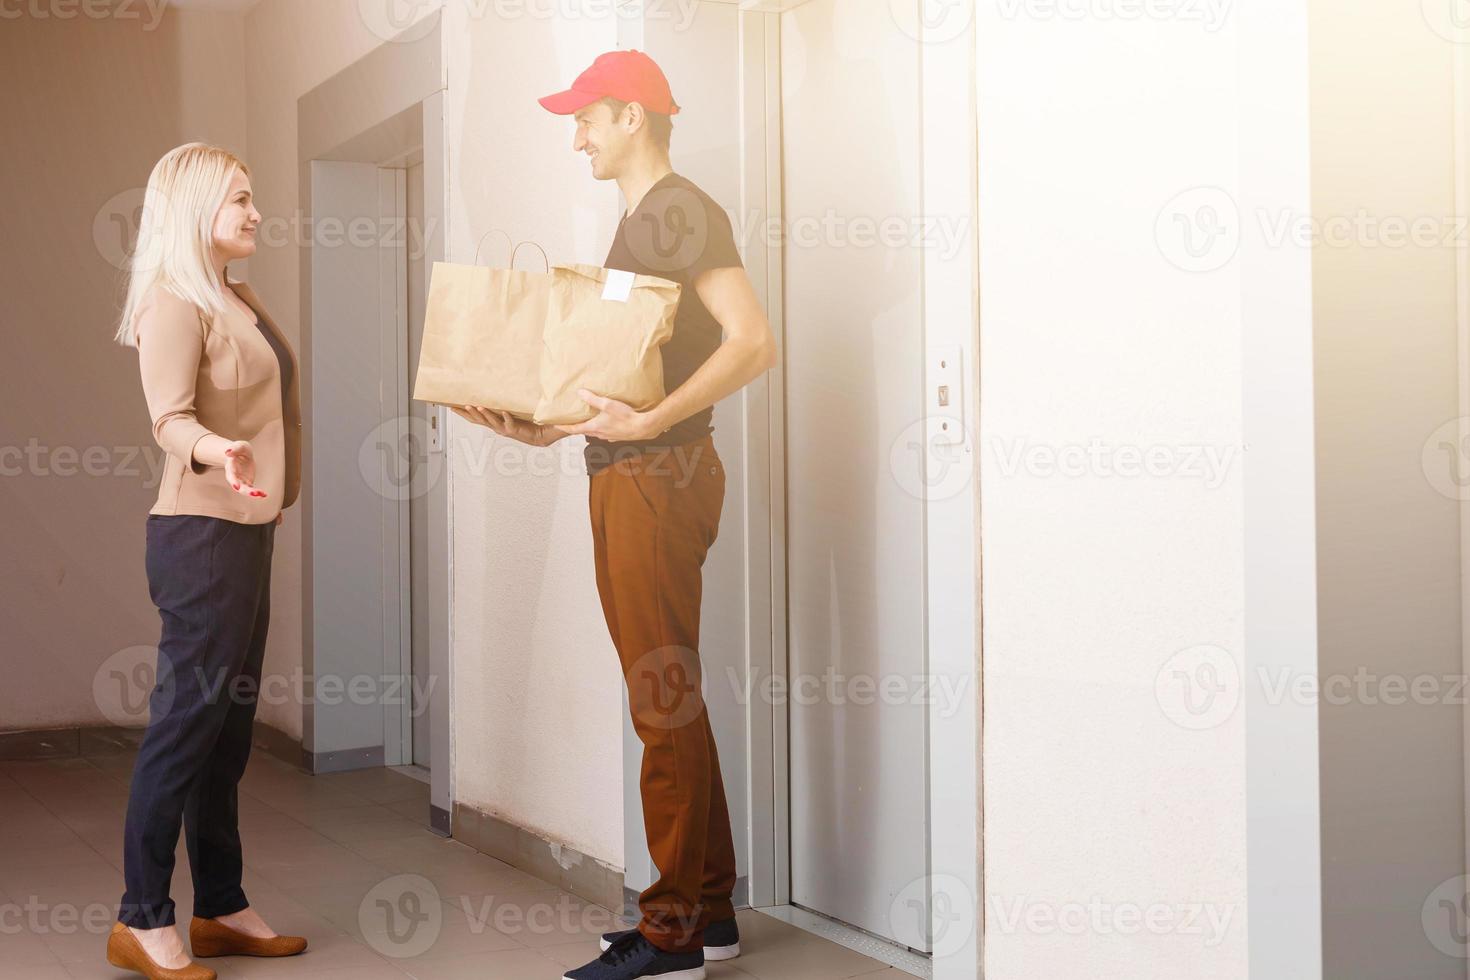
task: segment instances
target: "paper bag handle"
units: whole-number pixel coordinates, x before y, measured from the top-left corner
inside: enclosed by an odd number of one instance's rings
[[[546,272],[550,271],[549,257],[544,249],[538,244],[532,241],[524,241],[515,245],[507,232],[499,229],[493,229],[482,236],[477,244],[472,265],[479,265],[479,256],[485,240],[492,235],[499,234],[506,238],[507,245],[511,247],[509,261],[506,267],[513,269],[515,265],[516,257],[521,247],[529,245],[541,252]]]
[[[527,240],[515,245],[511,253],[510,264],[510,268],[514,268],[515,264],[515,260],[520,248],[527,245],[531,246],[541,253],[545,267],[545,271],[550,272],[550,267],[549,258],[545,250],[538,244],[532,241]]]
[[[508,233],[499,229],[492,229],[480,238],[475,251],[474,256],[473,265],[479,265],[479,256],[485,240],[492,235],[499,234],[505,237],[508,247],[512,248],[512,264],[514,258],[513,243]]]

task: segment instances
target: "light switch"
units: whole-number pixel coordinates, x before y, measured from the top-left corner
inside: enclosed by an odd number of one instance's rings
[[[963,392],[962,351],[958,344],[929,347],[926,374],[926,435],[929,446],[962,445],[964,441],[963,420],[964,415]]]

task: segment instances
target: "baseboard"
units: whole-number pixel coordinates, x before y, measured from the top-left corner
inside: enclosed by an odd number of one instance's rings
[[[636,920],[642,916],[639,906],[640,890],[624,886],[623,891],[621,909],[616,909],[623,917]],[[749,881],[748,876],[738,877],[732,893],[732,903],[737,911],[749,907]]]
[[[257,719],[253,724],[252,733],[252,747],[292,766],[309,772],[308,758],[302,747],[300,739]]]
[[[315,753],[303,752],[308,771],[314,774],[323,774],[349,771],[370,768],[379,768],[385,765],[386,754],[383,746],[375,746]]]
[[[32,761],[135,751],[141,742],[145,729],[114,726],[79,726],[66,728],[7,732],[0,732],[0,761]],[[257,720],[253,725],[252,741],[253,747],[296,767],[310,771],[299,739]]]
[[[623,907],[623,871],[565,845],[549,841],[494,816],[456,801],[453,805],[452,822],[453,838],[481,852],[557,886],[566,892],[615,912]]]
[[[384,766],[385,754],[382,746],[317,753],[310,752],[303,747],[301,740],[258,720],[253,725],[252,744],[256,748],[310,774],[323,774]]]
[[[129,751],[136,748],[142,736],[142,729],[131,729],[112,726],[92,727],[80,727],[8,732],[0,732],[0,761],[32,761]]]

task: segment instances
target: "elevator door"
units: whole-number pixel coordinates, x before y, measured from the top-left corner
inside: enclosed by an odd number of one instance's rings
[[[790,892],[792,903],[910,947],[929,951],[927,917],[912,907],[928,871],[926,709],[923,702],[925,565],[923,502],[910,491],[918,484],[919,453],[899,451],[923,416],[923,343],[918,217],[921,213],[919,44],[900,30],[888,3],[812,0],[782,15],[783,180],[785,216],[786,438],[790,701]]]

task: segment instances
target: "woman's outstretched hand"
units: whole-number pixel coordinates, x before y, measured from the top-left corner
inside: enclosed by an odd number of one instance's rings
[[[255,486],[255,462],[253,456],[253,449],[248,441],[235,441],[228,444],[223,450],[225,458],[224,466],[225,475],[233,490],[243,495],[262,499],[267,496],[266,492]]]

